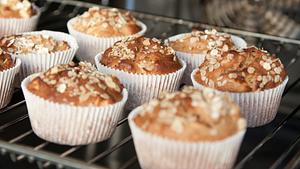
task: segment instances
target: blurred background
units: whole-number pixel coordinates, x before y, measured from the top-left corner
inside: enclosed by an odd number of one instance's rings
[[[120,8],[158,15],[194,21],[222,27],[231,28],[296,39],[300,39],[300,0],[83,0],[81,1],[95,3],[101,5]],[[294,43],[283,42],[281,38],[269,39],[261,35],[244,33],[244,37],[250,45],[254,44],[275,54],[279,57],[288,68],[290,83],[292,87],[284,98],[275,121],[265,126],[253,129],[249,129],[239,155],[238,160],[239,161],[252,150],[270,133],[274,131],[275,128],[287,114],[291,114],[295,108],[299,106],[300,82],[299,72],[300,70],[300,42]],[[290,145],[298,137],[300,130],[300,111],[280,128],[279,134],[273,135],[271,140],[264,145],[245,167],[246,169],[261,168],[268,168],[281,157]],[[67,32],[66,23],[69,19],[88,10],[84,7],[76,7],[69,5],[57,5],[65,0],[58,0],[51,5],[47,6],[46,0],[31,0],[36,2],[40,6],[45,8],[38,26],[38,30],[53,30]],[[181,24],[181,22],[174,24],[159,20],[154,16],[151,18],[143,18],[143,22],[148,26],[147,36],[164,39],[172,35],[189,31],[192,27],[188,24]],[[83,146],[66,156],[76,159],[80,159],[87,160],[103,151],[108,147],[113,145],[129,135],[128,127],[125,122],[118,130],[111,140],[90,146]],[[126,144],[106,157],[102,160],[97,161],[97,164],[105,166],[109,168],[117,169],[132,157],[134,149],[131,141],[130,144]],[[0,148],[0,169],[38,169],[43,167],[43,163],[36,163],[25,158],[21,160],[16,160],[16,156],[4,152]],[[0,133],[0,139],[8,140],[14,137],[18,134],[31,129],[29,123],[28,118],[21,123],[18,123],[17,130],[13,127],[8,130],[7,134]],[[40,149],[43,151],[48,151],[57,154],[62,154],[69,151],[71,147],[65,146],[61,146],[49,143],[50,144]],[[25,105],[23,105],[6,114],[4,118],[11,119],[22,116],[27,113]],[[27,145],[31,148],[44,142],[44,141],[32,135],[31,135],[17,144]],[[293,157],[300,157],[300,143],[293,148],[291,153],[287,153],[290,157],[283,162],[287,162]],[[135,169],[139,168],[136,159],[133,168]],[[60,168],[58,166],[53,165],[47,168]],[[76,2],[76,5],[81,6],[80,2]],[[140,14],[138,20],[144,16]],[[17,103],[16,97],[12,100]],[[280,166],[276,168],[284,168]]]
[[[228,27],[263,33],[285,37],[300,39],[300,0],[183,0],[108,0],[89,0],[90,2],[97,3],[102,5],[122,8],[150,13],[184,19],[191,20],[218,26]]]

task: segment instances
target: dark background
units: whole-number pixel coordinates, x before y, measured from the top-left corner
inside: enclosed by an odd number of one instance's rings
[[[105,5],[150,13],[167,16],[185,19],[192,20],[219,26],[228,27],[274,35],[292,38],[299,38],[300,26],[300,0],[101,0],[90,0],[90,2]]]

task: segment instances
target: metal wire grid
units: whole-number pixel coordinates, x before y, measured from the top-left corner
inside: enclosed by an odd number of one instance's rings
[[[117,129],[113,137],[109,140],[95,145],[83,146],[73,146],[75,147],[56,145],[40,139],[34,134],[30,127],[24,99],[20,89],[16,89],[11,105],[0,111],[0,153],[3,155],[9,155],[12,161],[28,160],[29,162],[36,163],[39,168],[87,168],[92,169],[117,168],[138,168],[137,160],[132,143],[132,138],[129,131],[127,122],[126,115],[119,121]],[[214,27],[221,31],[239,35],[258,47],[263,47],[280,56],[286,56],[282,59],[290,74],[290,82],[284,93],[283,97],[296,90],[300,80],[300,76],[294,73],[295,69],[299,64],[298,59],[300,55],[300,41],[278,37],[227,28],[221,28],[194,22],[142,13],[134,12],[135,16],[144,21],[148,27],[147,35],[158,37],[163,39],[171,35],[181,32],[185,32],[196,27],[201,29]],[[42,18],[39,24],[39,29],[48,29],[65,31],[65,25],[67,20],[75,16],[95,4],[73,1],[48,0],[41,3],[43,12]],[[295,115],[300,110],[300,104],[297,103],[292,106],[291,111],[284,115],[281,115],[280,121],[273,126],[272,130],[265,135],[255,146],[254,148],[245,154],[240,156],[235,168],[240,169],[246,167],[252,159],[255,159],[258,151],[261,151],[262,147],[275,137]],[[285,169],[291,169],[299,167],[300,159],[300,150],[297,150],[297,146],[300,140],[300,133],[281,154],[270,167],[273,169],[280,168],[283,164]],[[117,166],[107,157],[112,155],[115,151],[120,151],[122,157],[126,157]],[[96,150],[85,159],[74,154],[81,154],[81,152],[90,152]],[[119,150],[126,147],[128,154],[124,154]]]

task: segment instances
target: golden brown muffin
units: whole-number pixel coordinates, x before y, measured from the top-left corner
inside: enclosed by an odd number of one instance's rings
[[[0,0],[0,18],[29,18],[34,15],[35,15],[36,12],[34,10],[31,3],[27,0]]]
[[[61,103],[69,104],[77,106],[102,106],[112,104],[117,102],[122,99],[122,93],[123,87],[119,80],[115,76],[105,75],[97,71],[90,63],[86,62],[80,62],[78,65],[72,62],[69,64],[64,64],[55,66],[51,68],[37,77],[32,80],[28,85],[28,90],[38,96],[50,101]]]
[[[207,55],[206,60],[199,67],[199,69],[194,76],[197,82],[203,85],[223,91],[238,92],[243,92],[260,91],[268,89],[274,88],[280,84],[284,81],[287,75],[283,65],[279,59],[265,51],[259,49],[255,47],[251,47],[241,50],[231,50],[220,55]]]
[[[128,12],[122,12],[117,9],[113,8],[105,8],[101,9],[97,7],[92,7],[94,8],[90,8],[87,12],[84,12],[81,16],[77,17],[75,21],[72,26],[76,30],[93,36],[100,37],[126,36],[134,34],[140,31],[141,29],[137,24],[137,22],[135,18]]]
[[[138,37],[136,38],[128,38],[117,42],[111,47],[105,51],[101,58],[100,63],[106,66],[116,69],[122,70],[128,72],[140,74],[165,74],[172,73],[178,70],[182,67],[179,61],[175,55],[174,50],[170,47],[162,44],[160,40],[154,38]]]
[[[32,35],[26,34],[22,34],[24,35],[13,35],[0,38],[0,46],[4,51],[15,54],[28,54],[32,53],[39,54],[46,54],[58,52],[67,50],[70,48],[69,44],[65,41],[59,41],[47,35],[31,34]]]
[[[227,51],[230,49],[234,48],[235,46],[229,34],[221,33],[218,32],[214,29],[210,30],[201,31],[195,30],[190,33],[187,34],[183,37],[177,40],[173,41],[169,41],[170,46],[175,50],[178,51],[189,53],[204,53],[204,54],[208,53],[213,49],[218,49],[221,51]]]
[[[240,115],[240,108],[228,97],[224,95],[215,93],[211,90],[198,90],[192,87],[186,87],[180,92],[170,93],[163,95],[159,98],[151,101],[147,104],[143,105],[143,110],[134,118],[134,122],[142,129],[153,134],[173,139],[185,141],[207,141],[220,140],[230,136],[245,128],[246,124],[245,120]]]
[[[1,47],[0,50],[0,72],[8,69],[13,67],[14,65],[12,57],[8,54],[2,51]]]

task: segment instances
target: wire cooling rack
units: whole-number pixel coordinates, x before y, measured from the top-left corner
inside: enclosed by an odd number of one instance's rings
[[[164,39],[172,35],[190,31],[194,28],[202,29],[211,28],[237,35],[247,40],[250,45],[255,45],[265,49],[279,56],[288,70],[290,81],[283,95],[282,103],[277,116],[273,122],[265,126],[251,129],[248,129],[239,154],[235,167],[236,169],[247,168],[269,168],[273,169],[280,168],[290,169],[299,168],[300,160],[300,120],[296,114],[299,113],[300,105],[299,98],[300,64],[298,59],[300,55],[300,41],[296,40],[262,34],[234,29],[217,27],[210,25],[179,19],[137,12],[132,13],[146,24],[148,28],[146,36]],[[64,146],[51,143],[37,137],[33,132],[30,125],[24,98],[20,89],[16,89],[12,100],[9,106],[0,110],[0,158],[12,160],[14,163],[28,165],[37,168],[72,168],[101,169],[114,168],[125,169],[127,168],[136,169],[140,168],[138,163],[126,117],[128,112],[123,115],[113,136],[109,140],[95,144],[83,146]],[[43,12],[38,27],[39,30],[47,29],[66,32],[66,22],[71,18],[83,12],[95,4],[70,0],[49,0],[45,1],[37,1]]]

